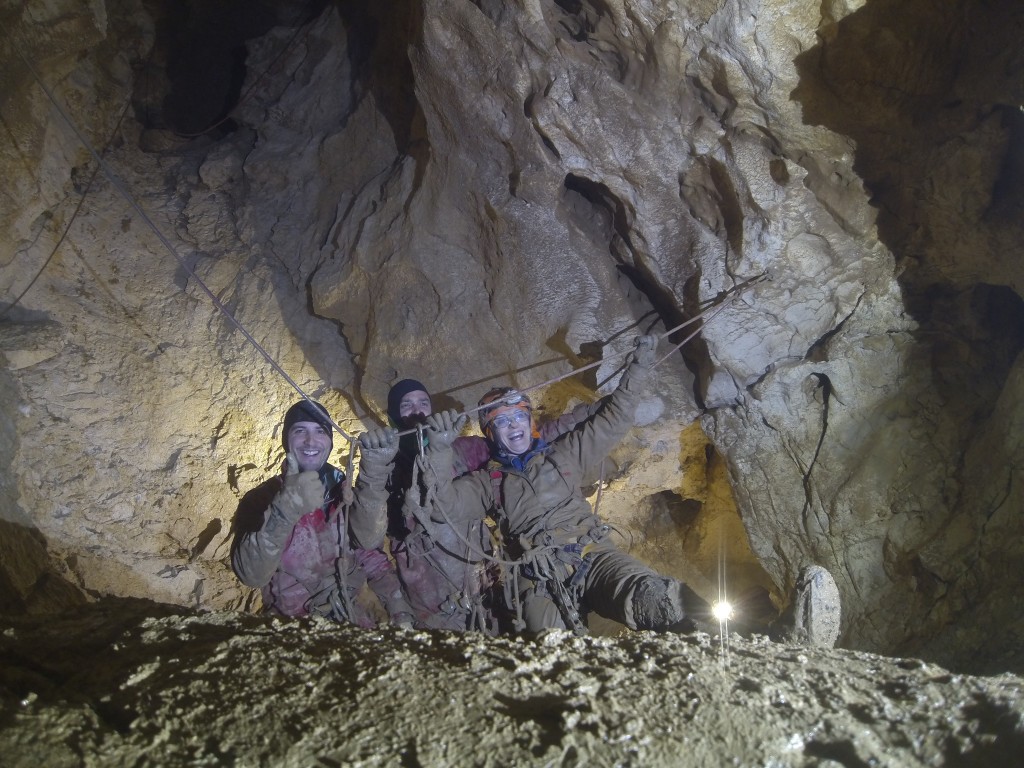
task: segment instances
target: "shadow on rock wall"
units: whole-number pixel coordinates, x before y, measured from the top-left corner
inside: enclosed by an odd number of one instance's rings
[[[956,521],[941,535],[952,542],[956,524],[973,528],[971,550],[953,570],[917,556],[910,582],[919,593],[935,592],[929,622],[961,634],[981,605],[996,606],[1002,593],[1017,588],[992,564],[1006,559],[1020,531],[993,533],[1014,496],[988,487],[1004,485],[1000,468],[1014,465],[1020,453],[1006,423],[989,423],[1021,398],[1014,373],[1024,346],[1024,303],[1020,295],[1020,245],[1024,240],[1024,122],[1019,37],[1024,18],[1024,6],[1010,0],[961,0],[937,5],[926,0],[872,0],[842,20],[823,18],[818,31],[820,43],[795,59],[801,80],[791,97],[802,105],[805,124],[825,127],[854,141],[855,167],[877,212],[877,235],[893,253],[906,309],[918,323],[917,373],[926,384],[934,411],[926,413],[922,398],[911,397],[910,407],[920,408],[932,442],[947,446],[948,510],[928,509],[922,514],[937,519],[948,513]],[[1004,627],[975,625],[975,637],[963,639],[962,647],[987,648],[1013,634]],[[983,450],[992,469],[991,477],[979,476],[970,458]],[[898,652],[923,652],[921,638]],[[926,553],[931,543],[918,541],[918,554]]]
[[[893,252],[908,308],[927,330],[937,302],[944,302],[950,291],[968,290],[978,283],[1016,284],[1015,264],[997,250],[1002,247],[1020,251],[1024,203],[1024,119],[1019,108],[1024,92],[1019,75],[1022,56],[1013,36],[1024,22],[1024,7],[1012,1],[960,0],[937,7],[926,0],[876,0],[837,22],[823,21],[819,34],[821,43],[795,59],[802,80],[791,96],[802,105],[805,124],[823,126],[852,139],[857,147],[854,168],[863,180],[876,211],[879,238]],[[964,307],[963,322],[970,324],[979,304],[975,301]],[[992,295],[1004,308],[1014,305],[1012,296]],[[1021,342],[1020,328],[1006,329]]]

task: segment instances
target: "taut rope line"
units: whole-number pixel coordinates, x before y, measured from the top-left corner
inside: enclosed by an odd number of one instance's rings
[[[739,283],[721,294],[718,303],[712,304],[693,317],[659,335],[659,340],[693,323],[707,315],[706,322],[710,321],[727,307],[729,303],[759,282],[768,278],[763,274]],[[594,362],[526,388],[516,390],[499,402],[516,402],[519,395],[544,387],[598,366],[616,357],[628,355],[631,350]],[[654,366],[659,365],[676,351],[701,332],[703,326],[691,333],[666,354],[655,362]],[[458,414],[467,416],[485,408],[494,407],[494,402],[467,409]],[[399,437],[417,432],[417,427],[398,432]]]
[[[178,252],[135,199],[102,157],[91,144],[43,81],[19,46],[15,43],[15,49],[34,79],[62,118],[85,148],[97,162],[110,182],[153,232],[161,243],[209,298],[213,304],[243,335],[285,381],[305,400],[315,406],[315,401],[291,378],[269,353],[233,315]],[[328,415],[328,419],[341,436],[351,442],[355,442],[355,437],[349,434]],[[0,23],[6,33],[6,27]]]

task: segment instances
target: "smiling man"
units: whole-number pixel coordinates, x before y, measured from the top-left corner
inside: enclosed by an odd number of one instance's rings
[[[282,474],[263,483],[242,497],[235,519],[231,566],[243,584],[261,589],[265,611],[287,616],[319,615],[368,627],[386,620],[383,610],[367,583],[397,582],[386,557],[375,549],[382,543],[386,524],[386,483],[398,445],[397,431],[383,427],[360,435],[360,469],[354,487],[342,471],[328,462],[333,446],[333,425],[326,409],[319,403],[302,399],[286,411],[282,427],[282,441],[286,456]],[[389,594],[386,588],[377,594]]]
[[[424,384],[414,379],[403,379],[391,387],[388,394],[388,414],[393,424],[403,428],[407,428],[423,422],[432,412],[432,400]]]
[[[310,421],[298,421],[293,423],[287,431],[285,441],[296,458],[300,472],[314,471],[319,472],[326,462],[333,445],[333,440],[330,432],[321,423]]]
[[[405,601],[392,601],[400,613],[392,615],[392,621],[399,624],[410,623],[417,628],[463,631],[471,629],[493,632],[492,622],[483,601],[487,575],[472,551],[488,546],[487,531],[476,521],[465,523],[458,531],[445,523],[415,516],[407,504],[410,488],[418,486],[416,461],[420,451],[421,432],[403,435],[388,486],[389,544]],[[407,378],[399,381],[389,389],[387,411],[389,422],[403,431],[423,424],[432,412],[432,401],[425,385],[418,380]],[[455,440],[453,446],[457,474],[482,465],[490,458],[486,441],[478,437],[460,437]]]

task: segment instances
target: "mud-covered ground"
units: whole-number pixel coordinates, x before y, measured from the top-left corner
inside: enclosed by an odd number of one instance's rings
[[[727,647],[709,634],[659,636],[649,632],[582,638],[555,631],[533,638],[491,638],[392,629],[369,631],[310,620],[282,620],[231,613],[197,614],[141,601],[106,601],[57,618],[0,618],[0,763],[6,766],[237,765],[311,766],[708,765],[821,766],[1008,765],[1024,751],[1024,683],[1019,676],[966,677],[923,662],[841,650],[807,648],[733,637]]]

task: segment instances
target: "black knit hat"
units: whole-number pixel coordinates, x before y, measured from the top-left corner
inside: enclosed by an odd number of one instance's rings
[[[400,405],[403,398],[411,392],[420,391],[428,392],[427,388],[419,381],[412,379],[403,379],[392,386],[388,394],[387,413],[391,422],[395,426],[400,426],[402,418],[400,412]]]
[[[291,406],[285,415],[282,433],[282,441],[285,452],[289,451],[288,440],[288,434],[291,427],[298,422],[307,421],[319,424],[331,439],[333,446],[333,429],[329,415],[325,407],[319,403],[301,400]]]

